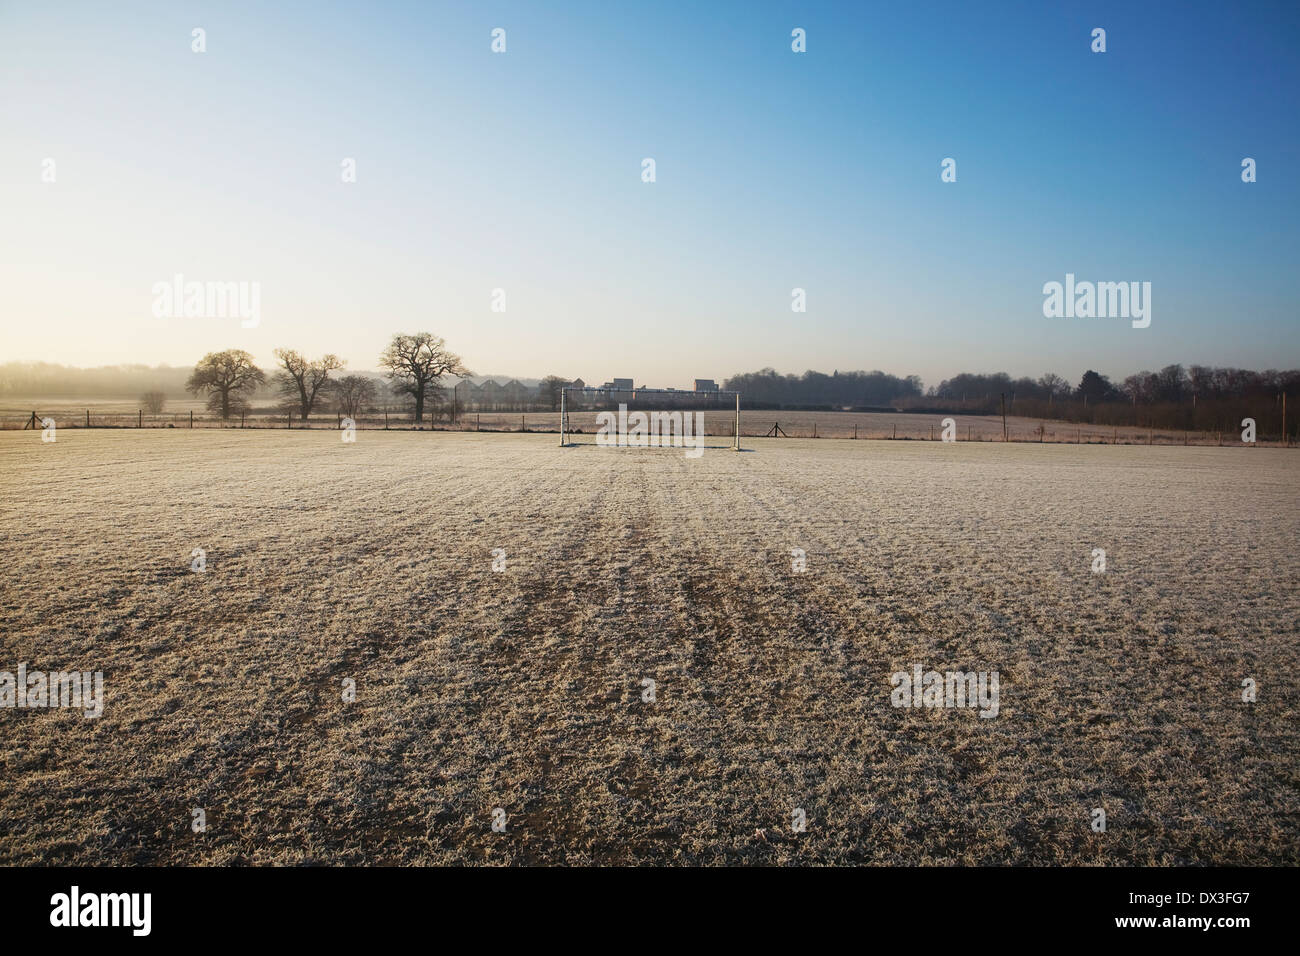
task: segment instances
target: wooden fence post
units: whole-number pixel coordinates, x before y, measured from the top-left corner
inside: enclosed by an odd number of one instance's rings
[[[86,411],[86,427],[89,428],[90,426],[90,414],[88,408]]]
[[[190,415],[190,421],[189,426],[192,430],[193,426],[193,411],[191,408]]]

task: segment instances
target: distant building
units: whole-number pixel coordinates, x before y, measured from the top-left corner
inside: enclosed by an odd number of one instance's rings
[[[711,379],[697,379],[694,380],[694,390],[698,392],[714,392],[719,390],[719,387],[715,381]]]
[[[617,391],[630,391],[634,390],[633,378],[616,378],[601,385],[602,389]]]
[[[586,387],[585,383],[580,377],[571,382],[566,386],[569,390],[565,402],[566,407],[570,409],[581,408],[588,406],[591,400],[585,395],[583,391]]]
[[[496,411],[504,401],[504,391],[503,387],[490,378],[479,385],[479,410],[490,411]]]
[[[501,388],[501,404],[512,407],[521,407],[528,402],[532,397],[528,388],[516,379],[512,379]]]

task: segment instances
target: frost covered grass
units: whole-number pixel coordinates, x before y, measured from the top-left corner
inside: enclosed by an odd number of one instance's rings
[[[0,433],[0,669],[104,671],[104,716],[54,709],[0,709],[0,862],[65,864],[540,863],[1295,864],[1300,857],[1297,714],[1300,514],[1296,452],[1268,449],[750,440],[741,454],[714,448],[695,460],[674,449],[558,448],[555,435],[362,432],[348,445],[334,431],[61,431],[51,445],[32,432]],[[919,663],[927,669],[1000,672],[1000,713],[891,707],[890,675]],[[1093,808],[1107,811],[1106,833],[1090,830]],[[1093,548],[1106,549],[1107,572],[1093,574]],[[1256,681],[1258,701],[1242,702],[1242,679]],[[792,833],[793,810],[805,810],[807,831]],[[496,807],[506,810],[505,833],[491,830]],[[193,832],[193,810],[204,810],[207,832]],[[205,572],[191,571],[194,549],[204,549]]]

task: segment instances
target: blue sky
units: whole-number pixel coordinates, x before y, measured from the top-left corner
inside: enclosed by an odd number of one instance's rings
[[[133,361],[189,365],[207,350],[244,347],[269,365],[275,346],[341,354],[353,368],[370,368],[391,332],[434,330],[478,372],[606,378],[626,374],[647,385],[677,385],[771,365],[783,371],[878,368],[935,382],[963,370],[1078,376],[1089,366],[1118,376],[1169,362],[1300,367],[1300,314],[1296,308],[1300,5],[1292,3],[613,4],[609,3],[357,4],[1,3],[0,22],[0,286],[5,288],[0,357],[91,365]],[[1152,326],[1134,330],[1125,319],[1044,319],[1042,285],[1070,272],[1085,280],[1152,282]],[[180,272],[192,280],[260,282],[262,321],[251,330],[230,319],[154,318],[151,286]],[[1241,159],[1257,159],[1258,183],[1241,182]],[[1107,29],[1107,53],[1090,52],[1092,28]],[[357,159],[357,183],[340,182],[342,158]],[[790,52],[792,28],[807,30],[807,53]],[[492,28],[506,29],[507,53],[490,52]],[[939,181],[944,157],[957,160],[957,183]],[[192,28],[207,30],[207,53],[190,51]],[[807,313],[791,313],[793,287],[807,290]],[[655,158],[657,182],[641,182],[641,158]],[[56,160],[57,182],[41,182],[43,159]],[[506,290],[506,313],[490,311],[494,288]]]

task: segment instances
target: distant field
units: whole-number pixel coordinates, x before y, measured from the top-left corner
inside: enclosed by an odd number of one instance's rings
[[[0,668],[103,670],[108,702],[97,720],[64,710],[0,710],[0,864],[116,864],[569,862],[574,863],[1242,864],[1300,862],[1299,454],[1288,450],[754,439],[748,452],[559,447],[554,436],[362,431],[353,445],[326,431],[60,430],[53,444],[20,430],[0,433]],[[914,667],[1000,672],[1000,713],[892,707],[890,674]],[[1106,549],[1107,572],[1091,573],[1092,549]],[[1258,702],[1242,703],[1242,679],[1258,682]],[[1106,833],[1089,829],[1093,809],[1107,811]],[[190,571],[193,549],[206,551],[206,572]],[[492,832],[493,809],[506,811],[506,832]],[[794,810],[806,812],[807,832],[791,832]],[[191,831],[194,810],[205,811],[208,831]],[[794,548],[806,552],[806,572],[793,570]]]
[[[142,405],[137,401],[127,399],[39,398],[6,397],[0,400],[0,419],[6,427],[21,427],[33,410],[40,416],[54,416],[57,424],[81,425],[86,410],[91,411],[94,417],[111,417],[115,424],[125,424],[128,418],[134,420]],[[183,415],[188,421],[188,414],[192,409],[197,416],[206,414],[206,401],[187,396],[183,399],[168,400],[164,412],[154,418],[159,421],[179,420]]]
[[[940,440],[945,414],[821,412],[745,409],[742,413],[742,436],[762,437],[779,424],[780,434],[790,438]],[[1240,432],[1185,432],[1177,430],[1080,424],[1008,415],[1008,438],[1017,442],[1157,444],[1240,444]],[[91,427],[136,427],[140,403],[125,400],[45,399],[0,399],[0,429],[22,429],[32,413],[53,418],[57,427],[82,428],[89,411]],[[437,430],[490,431],[559,431],[559,412],[471,412],[460,415],[454,426],[443,416],[434,425]],[[195,428],[220,428],[223,422],[210,416],[203,400],[169,401],[163,414],[142,417],[146,428],[188,428],[193,411]],[[958,441],[1002,441],[1002,422],[999,416],[951,415],[956,423]],[[705,411],[705,426],[708,435],[731,436],[734,411]],[[248,428],[288,428],[286,416],[269,412],[261,402],[257,411],[246,418]],[[589,440],[598,428],[595,411],[580,411],[569,414],[571,427],[580,433],[579,440]],[[336,429],[339,420],[335,411],[321,411],[308,420],[307,428]],[[383,412],[369,412],[357,419],[357,427],[364,430],[384,429],[386,422]],[[410,413],[393,408],[386,423],[393,430],[413,428]],[[1267,435],[1260,435],[1258,445],[1270,444]],[[295,414],[292,428],[304,428]],[[224,427],[239,427],[238,416]]]

